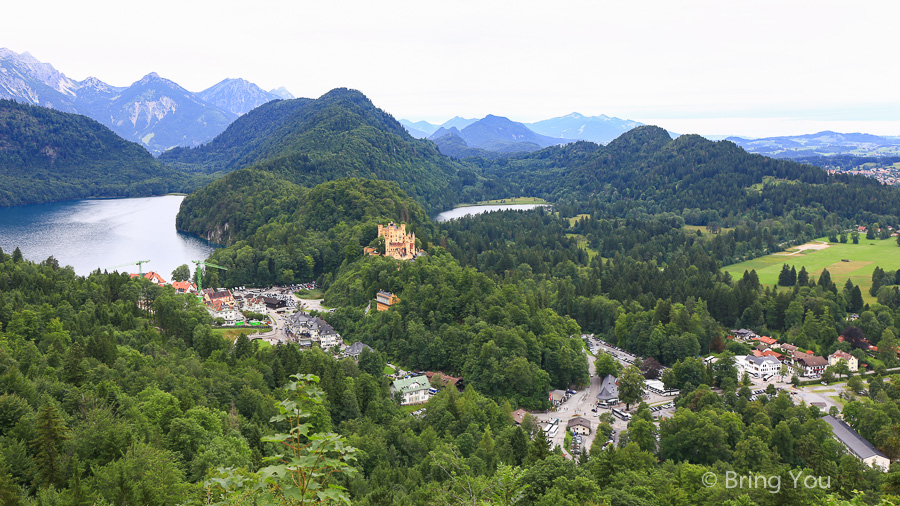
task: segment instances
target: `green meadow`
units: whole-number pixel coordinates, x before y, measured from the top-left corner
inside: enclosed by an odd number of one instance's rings
[[[861,289],[864,298],[868,303],[875,299],[868,294],[871,283],[871,276],[876,266],[886,270],[900,269],[900,249],[894,237],[882,240],[867,240],[861,237],[859,244],[828,243],[825,238],[820,239],[807,244],[825,243],[829,246],[819,250],[811,249],[801,250],[796,247],[790,250],[723,267],[734,278],[740,278],[745,270],[755,269],[761,283],[770,286],[776,284],[783,264],[795,267],[798,273],[803,266],[816,279],[826,267],[839,288],[849,279]]]

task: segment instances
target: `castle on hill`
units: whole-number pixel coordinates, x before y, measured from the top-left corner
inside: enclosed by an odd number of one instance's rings
[[[390,257],[400,260],[410,260],[415,258],[418,252],[415,245],[415,233],[406,234],[406,224],[397,224],[390,222],[387,226],[378,224],[378,236],[384,238],[385,251],[384,256]],[[377,254],[374,248],[365,248],[365,252],[372,256]]]

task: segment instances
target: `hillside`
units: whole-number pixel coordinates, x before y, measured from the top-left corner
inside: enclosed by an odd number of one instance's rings
[[[256,283],[263,284],[304,282],[326,273],[334,273],[345,259],[361,256],[363,246],[367,246],[377,237],[377,224],[392,221],[405,221],[417,235],[428,237],[432,226],[422,207],[412,199],[394,182],[355,178],[349,178],[329,181],[308,189],[283,180],[270,173],[251,169],[243,169],[232,173],[185,198],[176,220],[176,226],[180,231],[192,233],[229,246],[214,251],[210,261],[229,270],[213,273],[216,281],[227,286]]]
[[[183,191],[187,180],[184,174],[164,166],[158,162],[140,145],[126,141],[104,126],[86,117],[0,99],[0,206],[38,203],[81,198],[106,197],[127,197],[157,195],[173,191]]]
[[[900,139],[893,137],[887,137],[861,133],[842,133],[830,131],[823,131],[818,133],[792,136],[784,136],[750,139],[738,137],[730,137],[726,139],[740,146],[749,152],[784,158],[793,158],[819,156],[848,155],[863,156],[888,156],[900,154]]]
[[[900,190],[880,185],[877,181],[858,176],[830,175],[819,168],[786,160],[778,160],[748,153],[729,141],[713,142],[696,135],[683,135],[673,140],[666,131],[657,127],[645,126],[631,130],[604,147],[593,148],[585,143],[552,148],[512,158],[485,171],[509,185],[509,191],[555,200],[566,199],[583,201],[592,197],[607,202],[637,201],[659,206],[662,210],[680,213],[687,209],[711,210],[717,216],[754,214],[758,216],[779,217],[807,207],[821,207],[844,218],[872,221],[865,213],[896,217],[900,199]],[[694,224],[706,224],[707,217]]]
[[[161,161],[191,170],[207,172],[226,172],[248,166],[275,174],[298,185],[309,187],[330,180],[348,177],[358,177],[394,181],[429,210],[443,209],[460,201],[463,184],[460,175],[461,166],[440,154],[432,143],[412,138],[394,118],[376,107],[359,91],[345,89],[335,89],[314,100],[301,99],[268,103],[240,118],[218,137],[206,145],[191,149],[174,149],[160,157]]]

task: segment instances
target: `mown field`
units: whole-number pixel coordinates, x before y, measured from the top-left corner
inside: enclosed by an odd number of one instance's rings
[[[776,284],[783,264],[795,267],[798,272],[804,265],[811,276],[818,277],[826,267],[834,281],[840,288],[849,279],[860,287],[865,301],[870,302],[875,299],[868,294],[871,283],[871,276],[876,266],[886,270],[900,269],[900,250],[894,237],[883,240],[867,240],[861,237],[859,244],[848,243],[844,244],[829,243],[826,249],[798,251],[794,249],[727,266],[722,268],[736,278],[742,276],[745,270],[755,269],[761,283],[770,286]],[[824,237],[813,242],[827,242]]]

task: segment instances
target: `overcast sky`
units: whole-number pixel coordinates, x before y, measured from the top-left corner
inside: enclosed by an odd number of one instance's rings
[[[31,54],[76,80],[92,76],[122,87],[153,71],[197,92],[227,77],[241,77],[268,89],[285,85],[295,96],[316,97],[337,86],[357,88],[395,117],[440,123],[453,116],[482,117],[489,113],[527,122],[572,113],[616,116],[658,125],[680,133],[762,136],[807,133],[826,129],[900,135],[900,35],[897,31],[900,1],[844,0],[544,1],[300,1],[160,0],[140,2],[32,0],[6,3],[0,14],[0,47]]]

